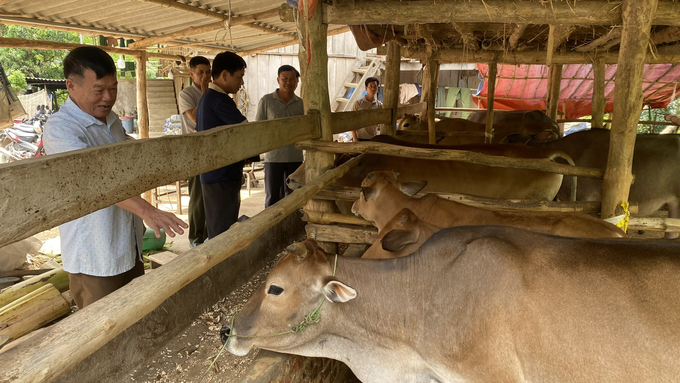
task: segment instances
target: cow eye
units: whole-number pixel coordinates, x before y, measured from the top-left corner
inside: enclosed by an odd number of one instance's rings
[[[275,285],[271,285],[268,290],[267,294],[276,295],[280,295],[284,290],[284,289],[280,287]]]

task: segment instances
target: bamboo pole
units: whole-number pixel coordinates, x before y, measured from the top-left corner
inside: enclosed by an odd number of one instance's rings
[[[137,66],[136,71],[136,91],[137,95],[136,99],[137,105],[137,121],[139,137],[143,139],[149,138],[149,120],[147,96],[146,60],[147,61],[146,51],[136,58],[136,62]],[[143,193],[142,196],[146,201],[153,204],[152,190],[148,190]]]
[[[315,110],[320,121],[320,142],[329,142],[333,140],[333,135],[330,104],[328,85],[327,52],[327,24],[322,23],[321,16],[322,7],[317,6],[314,13],[309,16],[309,0],[299,2],[299,8],[306,11],[298,18],[301,23],[299,29],[307,31],[304,42],[306,69],[304,80],[305,84],[305,112],[309,115],[311,110]],[[334,156],[330,153],[309,150],[306,154],[306,161],[305,174],[306,180],[313,180],[334,167]],[[332,212],[336,209],[335,204],[328,201],[318,201],[310,200],[305,207],[311,210]],[[328,253],[337,253],[337,245],[333,243],[325,243],[321,245]]]
[[[547,114],[553,121],[557,119],[557,114],[558,110],[560,93],[561,89],[561,83],[563,68],[562,64],[555,64],[550,66],[549,83],[548,87],[549,91],[548,97]]]
[[[423,76],[423,90],[421,94],[421,102],[427,102],[428,107],[427,112],[427,116],[429,137],[428,142],[431,144],[436,144],[435,112],[434,108],[437,90],[437,83],[439,68],[439,63],[430,55],[427,60]]]
[[[497,66],[496,61],[489,62],[488,81],[488,90],[487,113],[486,119],[485,138],[485,143],[491,143],[493,138],[494,105],[495,91],[496,80],[497,74]]]
[[[400,47],[397,42],[393,40],[387,43],[388,53],[386,63],[385,88],[385,93],[383,99],[383,108],[392,110],[391,118],[389,123],[380,125],[380,134],[395,137],[396,131],[397,109],[399,105],[400,61],[401,63]]]
[[[591,103],[592,111],[591,110],[592,119],[591,126],[594,128],[603,128],[604,120],[604,112],[606,104],[605,93],[605,65],[604,60],[600,57],[598,57],[593,65],[594,69],[593,89],[592,104]]]
[[[197,7],[187,4],[179,3],[173,0],[138,0],[136,1],[153,4],[172,9],[184,12],[211,18],[218,19],[224,19],[227,15],[220,13]]]
[[[624,0],[622,4],[623,25],[619,64],[617,69],[616,84],[614,99],[614,115],[612,125],[607,165],[604,176],[601,218],[612,218],[620,208],[621,203],[627,201],[633,179],[632,170],[632,163],[637,124],[642,104],[642,81],[644,60],[649,42],[653,11],[657,9],[658,0]]]
[[[247,248],[269,229],[305,204],[308,200],[325,187],[342,176],[362,160],[358,157],[312,180],[280,202],[245,221],[235,224],[227,231],[201,246],[188,250],[171,262],[158,269],[135,280],[37,335],[28,346],[20,345],[0,355],[0,381],[11,381],[15,383],[52,382],[157,307],[172,295],[216,265],[239,251]]]
[[[13,302],[47,284],[51,284],[61,292],[63,292],[69,289],[69,279],[67,274],[61,267],[48,271],[43,269],[43,273],[9,287],[0,293],[0,308],[1,308]]]
[[[296,148],[304,150],[324,151],[331,153],[371,153],[389,156],[435,160],[458,161],[496,167],[528,169],[579,177],[602,178],[605,171],[600,169],[579,167],[553,162],[548,159],[526,159],[487,155],[479,153],[461,150],[412,148],[376,142],[343,143],[314,141],[301,141],[296,144]]]

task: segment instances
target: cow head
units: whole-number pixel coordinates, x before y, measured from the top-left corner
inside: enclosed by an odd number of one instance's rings
[[[304,186],[306,180],[305,177],[305,163],[303,162],[296,170],[287,177],[286,181],[288,188],[294,190]]]
[[[324,300],[334,303],[342,303],[353,299],[358,295],[354,289],[339,281],[333,276],[334,258],[323,251],[314,240],[309,239],[301,243],[295,243],[286,249],[287,253],[282,257],[266,279],[265,284],[257,290],[234,319],[232,328],[230,322],[223,326],[222,332],[230,335],[226,347],[230,353],[241,356],[245,355],[254,347],[289,353],[299,353],[306,345],[322,333],[325,321],[333,320],[323,314],[328,312],[328,302],[319,309],[321,316],[319,323],[308,324],[301,330],[300,324],[305,322],[305,317],[316,309]]]
[[[355,215],[360,216],[367,220],[376,222],[376,217],[382,214],[380,205],[390,201],[385,201],[384,194],[397,191],[409,196],[415,195],[427,185],[427,181],[401,183],[397,179],[398,173],[391,171],[375,171],[368,174],[361,184],[361,189],[360,198],[352,205],[352,211]],[[394,215],[385,218],[388,220]]]
[[[405,114],[404,118],[402,119],[397,128],[397,130],[422,130],[421,119],[417,116],[413,114]]]

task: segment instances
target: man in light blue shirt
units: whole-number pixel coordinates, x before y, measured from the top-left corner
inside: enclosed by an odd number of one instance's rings
[[[140,197],[135,196],[62,225],[60,229],[63,269],[69,274],[71,294],[78,307],[82,308],[105,296],[126,284],[136,277],[144,274],[141,251],[144,228],[142,220],[160,236],[160,228],[164,229],[169,236],[174,237],[175,232],[182,234],[187,225],[173,214],[156,209]],[[117,93],[116,69],[112,58],[98,47],[79,47],[70,52],[64,62],[64,72],[69,98],[59,111],[51,116],[44,128],[44,146],[48,155],[125,141],[126,137],[121,121],[111,110],[116,101]]]

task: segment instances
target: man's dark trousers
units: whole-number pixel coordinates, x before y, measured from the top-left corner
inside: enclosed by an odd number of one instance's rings
[[[188,220],[189,218],[189,228],[188,237],[190,245],[195,245],[202,244],[207,237],[206,217],[204,207],[202,190],[199,175],[188,178],[188,185],[190,198],[189,205]]]
[[[291,193],[293,191],[287,186],[286,181],[287,177],[295,171],[303,162],[297,162],[275,163],[265,162],[265,191],[266,193],[265,208],[271,206]]]
[[[208,238],[211,239],[229,229],[232,224],[237,222],[240,206],[240,201],[241,179],[236,180],[229,180],[201,185],[203,194],[207,228]]]

